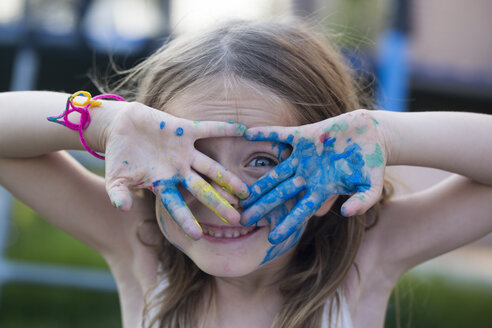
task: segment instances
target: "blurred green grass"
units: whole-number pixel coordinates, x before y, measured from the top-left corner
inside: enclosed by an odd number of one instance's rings
[[[385,328],[408,328],[412,327],[425,328],[437,327],[456,328],[470,327],[477,328],[492,328],[492,287],[470,282],[459,282],[444,277],[416,275],[410,272],[401,277],[391,296],[388,307]]]
[[[9,247],[7,249],[6,257],[21,260],[59,264],[64,264],[97,268],[107,268],[107,264],[98,253],[79,241],[43,220],[40,216],[18,200],[14,200],[13,205],[13,218],[11,223]]]
[[[28,327],[35,328],[58,327],[121,327],[121,321],[118,295],[115,293],[50,286],[16,283],[8,283],[0,288],[0,328],[11,328]],[[14,200],[9,238],[9,245],[6,251],[6,257],[13,260],[28,261],[108,269],[107,264],[99,254],[84,244],[43,220],[33,211],[18,200]]]
[[[117,294],[84,290],[25,284],[9,283],[2,288],[2,296],[0,306],[0,327],[5,328],[47,328],[66,327],[79,328],[87,327],[96,328],[121,327],[120,311]]]
[[[492,287],[458,284],[445,279],[419,276],[410,273],[402,277],[394,291],[389,303],[385,328],[428,328],[444,327],[449,328],[460,327],[488,328],[492,327]],[[78,289],[15,283],[10,283],[3,286],[0,299],[0,328],[29,327],[34,328],[57,327],[121,327],[119,303],[117,294]],[[19,201],[15,201],[10,235],[11,243],[7,250],[7,255],[10,259],[101,268],[107,268],[106,263],[95,251],[46,222],[30,209]]]

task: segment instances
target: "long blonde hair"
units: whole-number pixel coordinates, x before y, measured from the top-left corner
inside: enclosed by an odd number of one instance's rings
[[[309,28],[297,23],[233,21],[192,37],[179,37],[163,47],[143,62],[125,73],[125,77],[116,84],[113,91],[121,93],[127,91],[126,96],[152,107],[165,110],[167,104],[177,96],[194,86],[206,83],[217,77],[248,82],[267,89],[294,106],[299,124],[314,123],[356,109],[360,107],[360,92],[349,70],[338,51],[320,35]],[[306,327],[317,328],[321,326],[325,303],[330,302],[329,318],[334,317],[333,309],[340,309],[342,283],[354,262],[367,224],[365,216],[340,219],[340,206],[347,197],[340,197],[326,216],[311,218],[288,266],[278,281],[279,290],[283,298],[283,303],[274,320],[273,327],[293,328]],[[198,322],[199,310],[203,310],[204,302],[203,296],[206,291],[213,301],[214,279],[199,269],[186,255],[165,240],[159,248],[159,256],[165,278],[168,283],[166,288],[146,300],[143,320],[151,326],[158,321],[160,327],[190,327]],[[146,319],[152,311],[157,313],[151,320]]]

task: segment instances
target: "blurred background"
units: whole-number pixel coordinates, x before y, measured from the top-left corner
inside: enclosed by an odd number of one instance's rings
[[[317,23],[343,51],[347,60],[361,76],[377,105],[384,109],[400,111],[451,110],[492,113],[492,1],[486,0],[217,0],[0,0],[0,91],[39,89],[71,92],[82,89],[98,94],[87,73],[93,69],[106,74],[110,58],[120,67],[130,67],[173,36],[232,18],[258,19],[278,18],[289,14]],[[89,248],[46,223],[27,207],[0,188],[0,327],[121,327],[120,311],[114,282],[103,260]],[[385,327],[492,327],[492,237],[488,236],[482,240],[423,264],[403,276],[394,291],[388,309]],[[441,171],[421,169],[414,183],[396,187],[399,193],[415,191],[435,183],[447,175]],[[103,174],[103,163],[75,151],[74,156],[95,173]],[[409,168],[394,168],[404,174]]]

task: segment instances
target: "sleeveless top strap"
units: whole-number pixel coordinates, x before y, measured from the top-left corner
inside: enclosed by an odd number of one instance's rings
[[[332,315],[331,324],[329,324],[329,314],[330,304],[328,301],[325,305],[322,324],[322,328],[352,328],[352,322],[348,306],[346,299],[342,295],[341,300],[341,311],[337,317],[338,311],[336,304],[334,304],[333,309]]]

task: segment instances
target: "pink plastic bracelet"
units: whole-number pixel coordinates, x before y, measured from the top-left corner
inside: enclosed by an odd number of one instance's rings
[[[98,154],[88,146],[83,135],[83,131],[88,127],[91,121],[89,109],[93,107],[99,107],[102,103],[97,100],[105,98],[115,99],[121,101],[126,101],[123,97],[113,94],[104,94],[92,97],[90,93],[86,91],[78,91],[68,97],[65,110],[63,113],[58,116],[51,116],[47,118],[48,120],[65,126],[70,129],[79,131],[80,140],[85,149],[91,154],[96,157],[105,160],[104,156]],[[80,115],[80,120],[78,124],[69,121],[68,116],[73,112],[78,112]],[[83,103],[76,102],[75,98],[79,96],[87,97]]]

